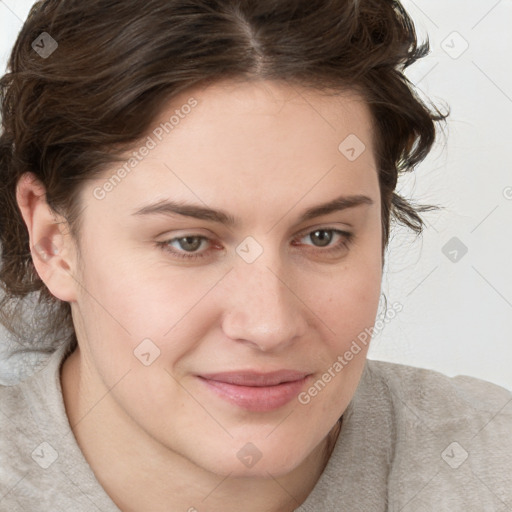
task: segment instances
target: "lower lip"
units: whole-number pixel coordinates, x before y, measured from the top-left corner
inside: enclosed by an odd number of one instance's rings
[[[258,387],[254,386],[242,386],[200,378],[200,380],[206,384],[208,388],[227,401],[244,409],[255,412],[260,412],[271,411],[282,407],[297,397],[309,377],[296,381],[288,382],[273,386]]]

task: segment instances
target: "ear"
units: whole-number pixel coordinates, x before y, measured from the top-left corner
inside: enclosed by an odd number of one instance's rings
[[[33,263],[39,276],[53,295],[62,301],[71,302],[76,300],[76,292],[77,282],[74,277],[76,265],[76,253],[73,241],[68,229],[67,221],[52,210],[46,202],[46,191],[44,186],[33,173],[24,173],[18,182],[16,192],[17,202],[23,218],[28,230]]]

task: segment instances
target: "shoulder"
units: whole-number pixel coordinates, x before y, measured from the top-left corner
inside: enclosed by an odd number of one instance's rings
[[[421,425],[433,432],[457,433],[463,440],[471,438],[472,442],[491,443],[503,436],[508,438],[508,446],[512,449],[512,391],[490,382],[474,377],[462,375],[451,377],[434,370],[375,360],[368,360],[365,375],[365,385],[371,388],[376,387],[383,389],[393,407],[396,418],[404,425],[414,426]]]
[[[55,455],[55,451],[50,445],[46,433],[56,418],[52,411],[52,399],[56,391],[52,387],[52,378],[53,373],[48,366],[56,363],[55,354],[46,361],[46,365],[40,368],[27,378],[12,385],[0,385],[0,430],[2,434],[0,438],[0,458],[3,462],[0,466],[0,495],[3,499],[0,503],[0,511],[7,502],[11,508],[15,503],[20,504],[22,500],[20,493],[27,498],[32,493],[37,494],[38,470],[51,464]]]
[[[21,438],[33,427],[33,421],[31,417],[31,404],[29,391],[36,381],[33,376],[25,380],[12,385],[0,385],[0,427],[2,434],[0,441],[0,454],[8,445],[11,451],[19,446],[10,441]]]
[[[408,503],[412,510],[427,504],[435,504],[441,508],[450,504],[458,506],[449,510],[501,510],[503,503],[512,502],[512,392],[500,386],[478,378],[462,375],[450,377],[437,371],[381,361],[368,360],[365,375],[365,385],[370,389],[383,387],[391,405],[394,422],[394,446],[393,463],[389,475],[389,489],[395,495],[391,499],[403,506]]]
[[[472,376],[460,375],[453,377],[448,376],[438,371],[401,364],[375,360],[367,360],[369,379],[376,379],[383,384],[393,393],[414,403],[419,407],[427,409],[436,408],[450,402],[456,401],[456,407],[458,411],[466,410],[476,412],[494,411],[497,406],[503,406],[512,399],[512,391],[490,382]]]
[[[91,510],[118,511],[95,478],[77,444],[66,415],[60,382],[60,366],[69,353],[69,346],[63,345],[48,358],[45,365],[26,379],[13,386],[0,386],[0,490],[0,510],[32,510],[72,510],[79,512]]]
[[[14,507],[19,505],[19,501],[12,499],[22,487],[20,483],[26,481],[27,475],[34,471],[32,455],[40,443],[36,425],[34,420],[31,416],[32,404],[30,397],[30,390],[37,380],[34,375],[27,379],[14,385],[0,385],[0,430],[2,434],[0,438],[0,458],[2,462],[0,469],[0,510],[4,506]]]

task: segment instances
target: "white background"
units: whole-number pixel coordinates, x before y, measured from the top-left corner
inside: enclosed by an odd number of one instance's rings
[[[440,135],[434,151],[412,176],[401,179],[398,190],[418,202],[443,206],[439,212],[424,214],[428,226],[419,240],[404,229],[396,229],[390,245],[383,285],[390,309],[396,301],[404,307],[373,339],[368,357],[438,370],[449,375],[465,374],[485,379],[512,389],[512,159],[512,32],[509,28],[512,21],[512,0],[404,0],[403,4],[413,18],[421,39],[428,35],[431,45],[431,54],[408,70],[408,76],[424,95],[440,106],[449,105],[451,112],[446,132]],[[0,0],[0,64],[3,74],[8,54],[32,3],[27,0]],[[443,253],[443,247],[455,236],[459,247],[466,246],[468,251],[464,256],[459,248],[449,256],[458,260],[452,261]]]

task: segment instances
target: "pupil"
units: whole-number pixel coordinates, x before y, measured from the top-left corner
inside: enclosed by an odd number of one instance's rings
[[[201,243],[199,237],[184,237],[180,239],[180,244],[183,250],[192,251],[196,250],[200,247]]]
[[[316,238],[319,243],[320,244],[316,244],[320,246],[325,246],[329,244],[331,242],[332,238],[332,234],[329,232],[325,230],[319,230],[314,232],[313,232],[311,236],[313,240]]]

